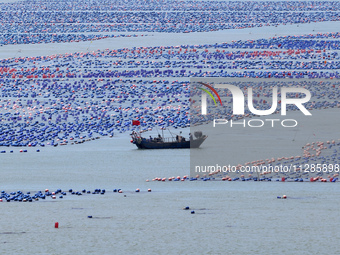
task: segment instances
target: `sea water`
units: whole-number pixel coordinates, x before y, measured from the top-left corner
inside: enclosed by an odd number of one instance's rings
[[[244,254],[338,254],[340,250],[338,243],[340,237],[339,228],[339,204],[340,188],[338,183],[311,183],[253,182],[189,181],[167,182],[151,181],[155,177],[167,177],[189,175],[189,150],[139,150],[131,143],[128,134],[115,137],[96,140],[79,145],[74,145],[40,148],[40,152],[36,152],[36,148],[28,148],[28,153],[21,153],[15,148],[13,153],[1,154],[1,190],[31,192],[61,189],[68,193],[63,198],[39,200],[31,203],[5,202],[0,203],[2,215],[0,219],[0,254],[203,254]],[[75,191],[101,189],[107,190],[104,195],[96,194],[70,195],[69,188]],[[122,189],[123,193],[112,192],[115,189]],[[287,194],[287,199],[276,198]],[[59,229],[54,228],[55,222],[59,223]],[[134,192],[139,187],[140,193]],[[190,210],[183,210],[187,205]]]
[[[0,202],[0,254],[273,254],[339,254],[339,202],[340,192],[339,183],[251,182],[185,181],[167,182],[150,181],[156,177],[189,176],[189,160],[190,150],[139,150],[131,143],[127,133],[112,138],[105,138],[78,145],[38,148],[26,148],[28,153],[19,153],[20,148],[1,148],[7,152],[0,155],[1,168],[0,189],[9,192],[21,191],[28,192],[62,189],[69,194],[62,198],[42,200],[31,202]],[[91,51],[99,49],[141,46],[189,44],[201,44],[272,37],[277,36],[337,31],[338,21],[260,28],[221,31],[206,33],[174,34],[148,33],[146,37],[108,39],[89,42],[58,44],[51,48],[49,44],[33,45],[10,45],[2,48],[0,58],[44,55],[80,51]],[[70,195],[68,189],[81,190],[107,189],[104,195],[96,194]],[[115,189],[122,189],[123,193],[112,192]],[[287,199],[276,198],[287,194]],[[57,221],[60,228],[54,228]],[[134,192],[139,187],[140,193]],[[187,206],[191,209],[183,210]]]

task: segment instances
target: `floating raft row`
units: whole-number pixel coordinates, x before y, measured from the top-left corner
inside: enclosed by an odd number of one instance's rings
[[[177,178],[173,177],[165,178],[161,178],[155,177],[157,178],[152,179],[152,181],[162,181],[160,182],[172,181],[176,182],[177,181],[227,181],[252,181],[269,182],[273,181],[280,182],[333,182],[333,183],[338,181],[340,179],[337,177],[324,178],[322,177],[313,177],[297,178],[287,177],[289,178],[284,177],[280,178],[264,177],[259,177],[261,178],[251,176],[251,177],[244,178],[246,177],[237,177],[233,178],[229,177],[225,177],[221,178],[217,177],[203,177],[195,176],[197,177]],[[147,182],[150,180],[146,180]]]
[[[145,1],[138,1],[138,7],[133,2],[115,1],[114,6],[110,3],[93,3],[89,4],[83,1],[72,1],[71,5],[63,1],[53,2],[46,2],[42,6],[34,5],[29,1],[19,4],[13,3],[1,3],[0,10],[5,13],[0,19],[2,25],[0,29],[0,45],[17,44],[31,44],[77,42],[99,40],[113,37],[110,33],[139,33],[144,32],[177,33],[207,32],[231,29],[240,29],[262,27],[266,26],[295,25],[320,22],[339,21],[340,17],[339,13],[340,7],[338,2],[325,1],[320,4],[292,2],[280,1],[253,1],[245,3],[240,3],[236,1],[191,1],[187,3],[182,1],[159,1],[155,2]],[[270,9],[270,15],[267,14]]]
[[[45,191],[39,191],[35,193],[29,191],[25,193],[21,191],[11,192],[1,191],[0,196],[0,202],[5,202],[3,201],[12,202],[30,202],[49,199],[62,199],[66,196],[75,195],[73,196],[92,195],[98,195],[96,194],[104,195],[108,192],[104,189],[95,189],[92,191],[84,189],[80,191],[76,191],[72,189],[67,190],[69,191],[64,191],[60,189],[58,189],[55,191],[49,191],[49,189],[45,189]],[[123,193],[123,189],[113,189],[112,193]],[[138,193],[140,192],[140,189],[136,189],[135,192]],[[147,192],[151,192],[151,189],[148,189]]]

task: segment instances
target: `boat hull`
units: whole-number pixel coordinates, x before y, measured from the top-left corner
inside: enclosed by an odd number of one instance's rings
[[[198,148],[204,141],[207,137],[205,135],[201,137],[200,138],[189,141],[175,142],[160,142],[150,141],[146,139],[138,139],[138,140],[134,142],[139,149],[181,149]]]

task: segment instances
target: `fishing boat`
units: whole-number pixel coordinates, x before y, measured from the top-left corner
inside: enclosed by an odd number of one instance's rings
[[[133,131],[131,135],[132,138],[131,143],[135,144],[139,149],[173,149],[194,148],[198,148],[204,142],[207,137],[206,135],[203,135],[201,131],[194,132],[194,139],[191,134],[188,140],[184,138],[184,137],[180,135],[176,135],[176,137],[166,138],[160,135],[157,137],[152,137],[146,138],[142,137],[140,132]]]

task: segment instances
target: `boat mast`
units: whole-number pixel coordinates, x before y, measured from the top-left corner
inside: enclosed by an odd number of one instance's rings
[[[171,131],[168,129],[169,132],[172,138],[173,140],[174,138],[174,137]]]

